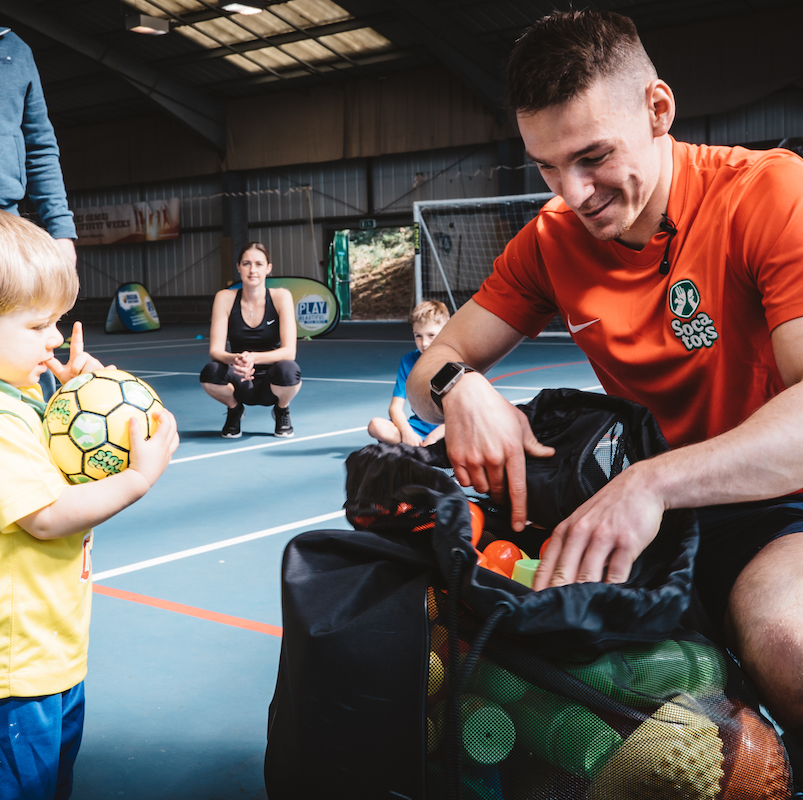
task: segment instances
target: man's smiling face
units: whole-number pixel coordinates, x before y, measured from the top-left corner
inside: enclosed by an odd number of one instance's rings
[[[646,92],[643,99],[608,80],[600,79],[586,91],[568,102],[532,113],[521,112],[516,116],[529,159],[535,162],[550,190],[561,196],[593,237],[602,240],[620,239],[626,243],[643,246],[656,231],[661,212],[665,210],[665,198],[657,196],[662,163],[653,116],[650,112]]]

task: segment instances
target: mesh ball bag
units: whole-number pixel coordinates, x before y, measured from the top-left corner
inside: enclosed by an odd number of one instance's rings
[[[788,757],[773,725],[762,715],[755,691],[738,664],[718,642],[692,591],[693,562],[699,534],[693,511],[668,511],[656,538],[639,557],[626,584],[584,583],[535,591],[508,576],[510,561],[536,555],[555,525],[627,466],[668,448],[648,411],[625,400],[570,390],[544,391],[523,409],[539,440],[557,449],[551,459],[527,459],[528,513],[533,524],[520,534],[509,528],[509,510],[495,507],[489,497],[468,494],[454,482],[443,444],[427,448],[373,444],[348,457],[346,513],[356,531],[303,534],[287,546],[283,579],[286,622],[282,661],[269,726],[266,784],[271,800],[323,790],[302,766],[305,733],[315,738],[322,714],[345,735],[326,771],[327,797],[389,797],[502,800],[703,800],[777,800],[792,797]],[[295,620],[312,593],[326,622],[310,613],[301,637]],[[320,644],[332,635],[341,638],[337,650]],[[336,561],[332,580],[324,592],[321,581]],[[326,687],[316,685],[313,670],[326,674]],[[286,741],[294,736],[296,744],[291,754]],[[309,701],[310,691],[327,700]]]

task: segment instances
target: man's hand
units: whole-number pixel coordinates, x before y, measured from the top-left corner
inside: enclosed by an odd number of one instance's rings
[[[515,531],[522,531],[527,520],[525,456],[548,457],[554,455],[554,449],[540,444],[533,434],[527,417],[499,394],[480,373],[468,373],[444,397],[443,403],[446,420],[446,439],[447,453],[459,484],[472,487],[480,493],[490,493],[495,502],[503,504],[509,495],[511,509],[511,525]]]
[[[489,492],[497,503],[505,503],[508,495],[511,503],[511,524],[517,532],[523,529],[527,520],[525,456],[548,457],[554,455],[554,449],[540,444],[534,436],[527,417],[501,396],[482,375],[520,343],[523,334],[472,300],[466,302],[454,315],[418,360],[407,381],[407,393],[413,408],[420,417],[434,423],[445,421],[447,453],[461,485],[473,485],[478,492]],[[443,397],[443,414],[431,400],[430,379],[449,361],[467,363],[479,372],[466,373]]]
[[[77,257],[74,240],[67,238],[58,238],[53,240],[69,259],[74,267],[77,263]]]
[[[82,326],[81,322],[74,322],[70,343],[70,355],[67,364],[62,364],[55,356],[46,361],[46,365],[61,383],[64,384],[74,377],[80,374],[106,368],[115,370],[114,366],[105,367],[101,362],[84,351],[84,344]]]
[[[592,582],[623,583],[628,579],[633,563],[657,534],[666,506],[654,489],[655,481],[649,478],[652,468],[649,462],[640,462],[629,467],[578,508],[575,512],[554,529],[536,574],[533,586],[535,590],[578,582]]]

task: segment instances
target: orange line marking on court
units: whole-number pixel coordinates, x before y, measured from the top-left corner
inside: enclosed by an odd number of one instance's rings
[[[241,628],[274,636],[281,637],[283,632],[281,627],[271,625],[215,612],[122,590],[112,588],[93,583],[93,591],[99,594],[133,602],[206,620]]]
[[[537,371],[547,369],[564,367],[578,365],[587,364],[587,361],[579,361],[575,362],[572,362],[534,367],[505,374],[497,376],[488,381],[492,383],[505,378],[533,371]]]

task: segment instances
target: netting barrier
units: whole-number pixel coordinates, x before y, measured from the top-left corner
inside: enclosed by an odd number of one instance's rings
[[[540,209],[553,195],[549,192],[508,196],[441,201],[423,201],[414,203],[414,218],[416,225],[416,254],[415,261],[416,303],[428,299],[444,301],[453,313],[476,292],[485,278],[491,273],[495,258],[502,253],[507,243],[531,220],[537,215]],[[559,318],[549,323],[546,331],[566,331]]]

